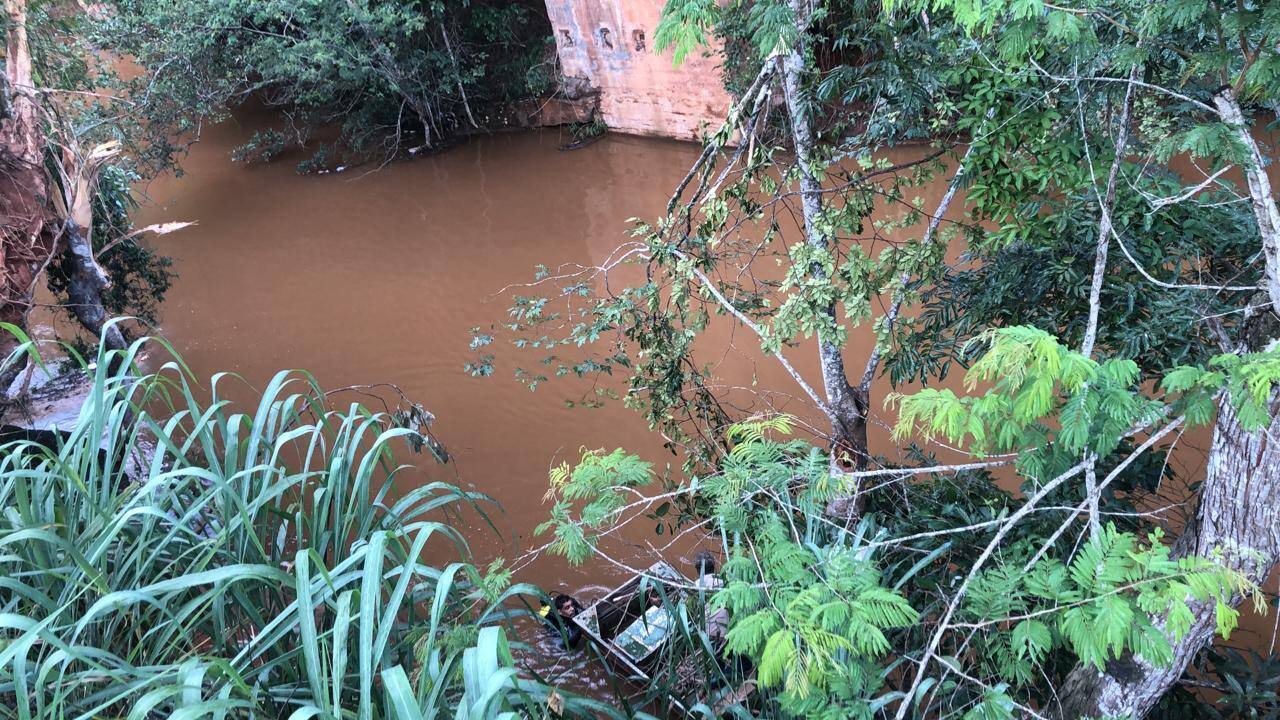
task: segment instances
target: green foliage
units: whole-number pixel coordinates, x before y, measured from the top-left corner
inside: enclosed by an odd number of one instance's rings
[[[539,310],[508,325],[526,347],[598,346],[573,371],[627,372],[633,404],[697,461],[698,482],[667,487],[679,523],[706,522],[731,559],[726,574],[741,573],[715,600],[734,614],[734,648],[758,660],[769,703],[782,714],[860,716],[902,700],[921,716],[1011,717],[1021,702],[1044,708],[1076,662],[1096,669],[1130,653],[1158,663],[1170,660],[1169,639],[1187,631],[1188,598],[1213,605],[1223,635],[1235,624],[1234,596],[1254,589],[1210,558],[1172,559],[1148,503],[1169,479],[1195,492],[1194,477],[1181,477],[1167,460],[1165,441],[1148,450],[1145,441],[1175,424],[1202,425],[1229,408],[1248,432],[1269,426],[1278,372],[1265,325],[1254,293],[1263,280],[1257,226],[1233,165],[1249,164],[1239,134],[1214,111],[1214,93],[1229,85],[1242,100],[1247,128],[1258,137],[1278,96],[1280,3],[1042,2],[1038,0],[919,0],[817,3],[810,27],[797,29],[788,3],[671,1],[664,10],[664,43],[686,52],[715,30],[726,43],[729,87],[739,93],[803,31],[808,48],[793,104],[745,122],[746,107],[737,105],[661,218],[637,225],[636,239],[618,253],[644,267],[644,281],[595,297],[599,274],[576,275],[548,293],[579,304],[552,319],[537,298],[519,298],[515,306]],[[719,407],[696,350],[714,314],[759,337],[763,352],[796,354],[813,335],[841,347],[863,326],[874,332],[890,381],[925,385],[898,401],[897,440],[943,440],[978,459],[1017,454],[1016,469],[1028,494],[1087,458],[1105,486],[1098,503],[1117,522],[1082,540],[1080,488],[1066,481],[1011,527],[1007,520],[1021,502],[982,474],[932,477],[918,485],[875,475],[859,530],[829,520],[827,500],[848,490],[807,444],[766,439],[786,428],[753,425],[721,437],[733,414]],[[824,580],[826,553],[856,547],[920,620],[880,631],[911,676],[938,618],[978,557],[985,563],[960,611],[964,628],[942,628],[927,663],[941,665],[904,699],[893,695],[894,675],[871,645],[857,646],[818,616],[801,633],[788,596],[766,605],[775,586],[798,597]],[[825,190],[805,229],[786,217],[802,171],[777,147],[804,116],[813,118],[817,144],[798,153]],[[954,205],[931,237],[922,230],[932,208],[912,193],[961,165]],[[927,137],[937,155],[891,167],[880,151],[906,137]],[[967,368],[967,394],[934,385],[955,362]],[[854,669],[808,674],[826,655],[842,652]],[[1106,250],[1099,304],[1090,307],[1100,240]],[[1076,350],[1097,330],[1089,357]],[[734,132],[749,140],[726,151]],[[890,321],[885,306],[903,309]]]
[[[1085,450],[1103,457],[1115,450],[1135,423],[1151,421],[1160,406],[1137,393],[1139,374],[1134,361],[1115,359],[1099,363],[1064,347],[1051,335],[1040,329],[1019,326],[991,331],[981,338],[989,348],[966,374],[966,384],[971,390],[980,385],[991,387],[981,396],[960,397],[950,390],[925,389],[909,396],[896,395],[888,398],[901,406],[895,434],[900,438],[918,430],[928,437],[941,436],[952,442],[966,442],[979,454],[1019,451],[1018,467],[1027,476],[1042,479]]]
[[[933,286],[921,289],[922,312],[901,325],[901,332],[886,355],[887,372],[895,383],[945,378],[954,363],[969,365],[983,346],[969,340],[991,326],[1033,325],[1059,337],[1066,344],[1077,347],[1084,333],[1096,242],[1096,229],[1086,197],[1051,214],[1034,241],[1002,241],[984,236],[984,247],[971,247],[954,268],[948,268]],[[1148,376],[1160,375],[1180,364],[1205,363],[1218,349],[1202,319],[1206,315],[1222,315],[1228,328],[1237,325],[1238,314],[1232,312],[1248,294],[1239,292],[1217,293],[1160,287],[1143,278],[1121,252],[1103,284],[1098,343],[1108,354],[1133,359]],[[1257,248],[1247,209],[1230,201],[1227,193],[1210,193],[1205,207],[1171,206],[1152,216],[1145,198],[1121,192],[1114,214],[1119,225],[1134,228],[1123,237],[1128,253],[1165,283],[1183,279],[1257,282],[1256,269],[1239,274]],[[1152,192],[1161,196],[1176,195],[1181,185],[1167,178],[1153,183]],[[1036,210],[1051,207],[1037,202]]]
[[[575,142],[582,143],[601,137],[608,129],[606,124],[601,119],[596,119],[592,121],[584,123],[574,123],[569,125],[569,131]]]
[[[908,396],[890,396],[901,405],[896,433],[899,438],[920,429],[927,436],[942,436],[952,442],[968,442],[978,454],[1023,450],[1019,463],[1023,470],[1041,476],[1049,452],[1075,458],[1083,449],[1103,457],[1116,449],[1132,427],[1149,423],[1161,409],[1161,404],[1138,393],[1139,370],[1133,361],[1113,359],[1098,363],[1066,348],[1045,331],[1021,325],[988,332],[981,340],[989,347],[966,374],[967,387],[991,386],[982,396],[959,397],[951,390],[926,389]],[[1192,424],[1206,424],[1212,419],[1218,394],[1226,393],[1246,429],[1257,430],[1271,423],[1267,404],[1280,379],[1280,355],[1274,350],[1262,353],[1226,354],[1213,357],[1206,368],[1180,365],[1166,374],[1160,386]]]
[[[781,186],[774,173],[783,171],[784,154],[777,148],[757,147],[746,162],[750,171],[733,177],[720,192],[653,224],[637,222],[623,261],[644,264],[648,281],[597,295],[592,271],[552,278],[540,270],[532,284],[544,287],[544,294],[513,296],[505,328],[512,346],[535,352],[540,366],[517,368],[516,377],[533,388],[553,377],[627,373],[626,403],[641,410],[653,428],[661,430],[673,449],[685,450],[689,468],[708,469],[723,450],[721,430],[734,420],[710,385],[711,370],[697,357],[697,346],[715,315],[730,315],[730,306],[757,325],[760,349],[770,353],[783,351],[815,335],[836,343],[843,343],[851,327],[869,322],[875,296],[885,288],[896,288],[903,273],[928,272],[938,261],[946,246],[922,238],[899,244],[882,243],[886,233],[919,224],[922,215],[911,210],[892,225],[868,222],[879,197],[901,200],[907,188],[933,177],[940,166],[934,155],[922,158],[903,170],[881,160],[869,160],[852,170],[832,169],[832,180],[843,184],[839,198],[824,215],[824,231],[848,240],[848,248],[815,248],[781,225],[788,220],[766,213],[757,200],[760,189],[783,193],[798,180],[793,168],[786,170]],[[771,260],[785,268],[782,279],[764,269]],[[873,255],[856,248],[863,241],[883,248]],[[481,358],[468,367],[477,375],[490,366]],[[728,142],[734,128],[730,123],[719,131],[720,142]],[[764,233],[757,241],[744,225]]]
[[[829,38],[832,68],[823,73],[815,88],[816,99],[837,108],[858,105],[874,108],[874,112],[865,114],[842,111],[828,112],[832,140],[849,135],[865,140],[894,144],[907,139],[946,143],[953,130],[945,124],[945,116],[954,99],[954,91],[948,87],[952,75],[945,70],[956,60],[957,46],[950,26],[932,23],[919,13],[885,13],[879,0],[848,0],[831,4],[824,19],[823,35]]]
[[[1254,650],[1246,652],[1226,647],[1212,647],[1200,655],[1194,663],[1195,684],[1184,688],[1177,688],[1166,696],[1153,712],[1173,720],[1191,720],[1201,718],[1216,720],[1247,717],[1263,720],[1274,720],[1280,716],[1280,694],[1276,691],[1280,682],[1280,659],[1275,655],[1263,655]],[[1209,702],[1191,694],[1197,688],[1207,688],[1212,690],[1215,697]]]
[[[1267,428],[1272,421],[1268,406],[1273,393],[1280,380],[1280,349],[1274,348],[1265,352],[1218,355],[1211,359],[1207,368],[1179,366],[1166,375],[1160,387],[1167,392],[1180,394],[1180,403],[1187,418],[1193,424],[1206,424],[1211,420],[1218,395],[1225,392],[1244,428],[1251,431]]]
[[[1159,666],[1173,661],[1170,639],[1181,639],[1193,620],[1191,602],[1216,604],[1217,630],[1225,639],[1236,626],[1238,613],[1230,604],[1233,595],[1248,593],[1261,600],[1256,587],[1241,575],[1198,556],[1173,559],[1158,530],[1142,544],[1133,534],[1120,532],[1112,524],[1088,540],[1068,564],[1056,559],[1042,559],[1025,573],[1013,557],[1007,566],[980,575],[968,594],[964,612],[980,628],[1012,628],[1007,632],[991,632],[981,639],[987,645],[979,656],[1005,681],[1022,687],[1036,681],[1045,659],[1059,646],[1064,646],[1084,663],[1103,671],[1109,661],[1134,653]]]
[[[885,631],[915,622],[919,616],[900,594],[882,586],[881,574],[856,549],[845,547],[824,548],[816,552],[791,538],[780,519],[751,528],[756,534],[751,543],[759,557],[749,556],[745,542],[724,567],[730,584],[712,600],[714,605],[729,608],[735,619],[728,633],[728,649],[757,659],[760,686],[781,689],[779,702],[793,714],[811,711],[829,712],[832,699],[853,700],[878,685],[874,662],[891,650]]]
[[[1256,227],[1233,182],[1212,182],[1198,198],[1169,203],[1195,181],[1178,158],[1192,159],[1204,170],[1248,162],[1238,138],[1211,110],[1213,92],[1226,84],[1253,103],[1275,96],[1276,84],[1249,82],[1250,74],[1268,66],[1276,49],[1267,40],[1278,15],[1270,2],[1217,5],[1199,2],[1055,4],[1017,0],[889,2],[885,6],[904,17],[922,9],[939,25],[950,23],[964,35],[954,41],[971,59],[951,55],[941,73],[950,96],[941,118],[972,133],[966,164],[965,201],[970,219],[986,223],[966,226],[967,253],[931,287],[924,287],[925,313],[903,323],[886,362],[894,382],[945,375],[951,362],[969,363],[966,342],[989,327],[1031,323],[1075,346],[1084,333],[1096,236],[1100,190],[1113,159],[1119,110],[1126,88],[1122,77],[1137,64],[1144,84],[1133,93],[1132,127],[1112,209],[1114,229],[1098,328],[1101,353],[1132,358],[1146,371],[1159,374],[1179,364],[1204,363],[1218,350],[1205,318],[1216,316],[1229,332],[1237,330],[1247,292],[1212,292],[1216,284],[1247,288],[1259,282]],[[1268,120],[1247,109],[1247,122],[1260,128]]]
[[[185,125],[226,116],[227,108],[259,96],[270,106],[288,108],[293,118],[287,144],[306,144],[314,128],[339,124],[344,145],[355,152],[394,154],[406,140],[420,146],[435,147],[471,126],[498,126],[508,101],[548,91],[551,75],[545,62],[551,36],[541,3],[374,1],[338,2],[263,0],[184,0],[180,2],[145,0],[114,0],[96,27],[97,40],[115,52],[130,56],[145,69],[135,94],[151,114]],[[262,158],[286,147],[285,135],[273,132],[252,142]]]
[[[661,19],[654,35],[655,48],[660,52],[672,47],[675,65],[681,63],[689,53],[707,44],[707,38],[716,23],[722,7],[714,0],[689,0],[682,2],[669,2],[664,5]]]
[[[734,425],[728,432],[734,446],[717,474],[696,480],[686,492],[697,493],[711,510],[717,533],[729,538],[729,558],[721,573],[726,585],[711,597],[711,607],[728,609],[733,620],[727,635],[727,651],[749,657],[757,668],[760,687],[768,691],[781,717],[870,717],[869,699],[882,682],[878,664],[890,650],[888,630],[915,622],[919,616],[899,592],[884,586],[881,573],[854,536],[831,537],[813,512],[838,491],[826,478],[826,459],[817,449],[801,441],[774,442],[771,435],[790,433],[793,422],[784,416]],[[572,472],[565,466],[552,473],[552,491],[565,500],[590,500],[579,513],[571,514],[565,501],[558,502],[544,528],[555,527],[557,543],[551,547],[577,563],[589,556],[589,549],[575,553],[561,538],[587,545],[586,533],[618,525],[623,493],[648,481],[648,464],[618,453],[588,453]],[[809,515],[795,513],[796,506],[810,509]]]
[[[1006,694],[1006,688],[1001,685],[984,692],[981,701],[963,715],[963,720],[1006,720],[1015,717],[1013,700]]]
[[[1182,365],[1169,371],[1158,385],[1165,395],[1159,400],[1146,397],[1141,390],[1139,369],[1134,361],[1113,359],[1099,363],[1070,350],[1041,329],[1017,326],[988,332],[978,340],[988,347],[965,375],[968,389],[984,388],[981,395],[960,396],[949,389],[924,389],[910,395],[891,395],[886,402],[898,402],[900,410],[894,436],[902,438],[914,432],[965,445],[977,454],[1017,453],[1018,472],[1035,487],[1077,463],[1084,452],[1103,458],[1103,470],[1111,463],[1104,459],[1121,449],[1132,450],[1128,439],[1136,430],[1180,416],[1191,426],[1208,424],[1215,416],[1220,402],[1229,402],[1243,428],[1252,432],[1272,424],[1268,405],[1280,380],[1280,362],[1275,352],[1216,355],[1203,367]],[[1128,493],[1155,490],[1163,470],[1145,484],[1140,477],[1147,472],[1138,463],[1120,483]],[[1110,503],[1118,502],[1115,487],[1106,493]],[[1122,506],[1115,509],[1124,512],[1133,510]]]
[[[895,655],[914,653],[930,611],[954,584],[955,567],[969,567],[986,538],[927,531],[928,524],[909,527],[907,518],[886,517],[884,527],[868,516],[854,529],[824,518],[825,503],[844,490],[832,483],[824,454],[804,441],[773,439],[791,433],[793,421],[783,416],[733,425],[728,434],[733,446],[716,474],[698,478],[673,494],[695,496],[708,535],[722,540],[728,557],[720,574],[724,584],[709,603],[730,613],[726,652],[751,658],[765,705],[777,717],[875,717],[875,709],[896,696],[885,680]],[[1227,637],[1237,622],[1233,596],[1261,597],[1249,579],[1204,557],[1174,558],[1158,529],[1143,539],[1112,524],[1078,548],[1052,544],[1056,520],[1021,525],[999,560],[978,574],[963,601],[955,628],[955,656],[942,662],[994,679],[991,689],[974,694],[945,679],[930,679],[947,704],[966,718],[1011,717],[1015,697],[1076,660],[1099,668],[1132,652],[1159,666],[1172,660],[1170,643],[1188,630],[1193,602],[1216,605],[1218,633]],[[586,545],[585,534],[625,525],[619,494],[638,488],[648,477],[638,460],[629,472],[624,455],[588,453],[579,469],[561,468],[553,480],[558,494],[587,504],[580,514],[558,505],[546,527]],[[960,486],[940,479],[910,493],[919,509],[907,517],[945,529],[1005,516],[1013,497],[976,488],[991,481],[976,479],[964,505],[947,506]],[[1032,332],[1021,337],[1032,342],[990,361],[987,367],[1028,378],[1036,372],[1013,362],[1011,354],[1053,365],[1071,386],[1103,382],[1097,368],[1066,359],[1077,367],[1064,370],[1053,339]],[[949,518],[944,514],[985,505],[987,515]],[[920,538],[899,550],[890,538],[903,535]],[[945,717],[951,711],[936,703],[932,708]],[[579,563],[589,552],[569,557]]]
[[[192,128],[173,125],[168,117],[153,113],[135,98],[129,98],[130,88],[145,90],[145,83],[125,80],[113,57],[96,43],[94,18],[81,7],[71,8],[49,0],[27,0],[25,4],[28,39],[33,60],[33,78],[38,86],[34,96],[42,111],[41,129],[49,143],[48,153],[60,156],[64,148],[56,145],[70,139],[59,135],[72,135],[79,146],[88,148],[102,142],[117,141],[124,147],[119,171],[149,178],[174,166],[176,155],[186,141],[176,135]],[[119,101],[103,101],[107,94],[117,97]]]
[[[949,390],[927,389],[902,399],[898,433],[914,427],[967,445],[981,453],[1018,451],[1018,468],[1034,485],[1074,464],[1085,450],[1103,457],[1116,450],[1133,428],[1180,415],[1193,425],[1211,421],[1218,402],[1230,403],[1244,428],[1255,431],[1272,424],[1267,407],[1279,380],[1275,352],[1218,355],[1204,367],[1180,366],[1167,373],[1160,384],[1166,402],[1145,399],[1140,391],[1137,364],[1126,360],[1093,361],[1067,349],[1046,332],[1024,326],[991,331],[981,338],[987,348],[965,378],[970,388],[985,387],[982,396],[960,398]],[[1226,637],[1237,623],[1236,599],[1245,594],[1261,600],[1251,580],[1211,558],[1190,556],[1173,559],[1158,527],[1143,544],[1132,534],[1109,525],[1082,546],[1069,563],[1053,559],[1052,543],[1014,543],[999,566],[980,574],[970,588],[964,608],[973,628],[985,631],[975,638],[976,654],[985,671],[1016,687],[1036,686],[1061,649],[1101,672],[1108,662],[1134,653],[1157,665],[1173,661],[1171,642],[1182,638],[1194,620],[1191,601],[1215,607],[1218,633]]]
[[[516,676],[500,627],[509,618],[508,599],[534,589],[509,583],[509,573],[494,565],[487,572],[466,562],[466,546],[454,530],[430,518],[442,508],[484,500],[441,483],[428,483],[401,495],[391,489],[401,471],[390,451],[413,433],[355,404],[333,411],[309,375],[283,372],[272,380],[247,415],[225,399],[227,376],[214,377],[206,404],[176,355],[158,373],[137,379],[109,374],[107,355],[101,350],[77,424],[55,448],[24,440],[6,443],[0,458],[0,705],[6,718],[193,716],[352,717],[367,718],[491,717],[500,710],[540,715],[549,690]],[[427,545],[462,558],[440,568],[422,564]],[[122,359],[128,368],[145,346],[141,340]],[[467,644],[456,643],[459,628],[472,628]]]
[[[571,469],[567,462],[551,470],[547,498],[555,500],[550,519],[537,527],[534,534],[542,534],[551,529],[555,529],[555,539],[548,547],[548,551],[566,556],[571,562],[580,563],[592,555],[597,538],[590,532],[607,530],[619,522],[620,514],[626,507],[626,492],[643,486],[652,479],[650,463],[617,449],[607,454],[602,450],[584,451],[578,464]],[[575,510],[574,503],[587,501],[577,512],[577,523],[571,519]]]

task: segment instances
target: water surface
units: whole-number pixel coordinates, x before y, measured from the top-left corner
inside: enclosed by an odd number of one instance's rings
[[[555,381],[532,392],[510,377],[515,365],[536,366],[538,354],[515,352],[498,340],[495,376],[476,380],[462,369],[476,356],[469,347],[471,328],[503,322],[510,299],[501,289],[532,280],[537,266],[602,263],[628,235],[630,217],[656,218],[699,151],[696,145],[612,135],[579,151],[557,150],[566,139],[556,131],[493,135],[431,157],[322,175],[299,176],[288,161],[246,167],[228,159],[231,148],[248,138],[254,128],[232,122],[210,129],[184,162],[184,176],[159,178],[144,189],[152,202],[137,215],[137,224],[193,220],[198,225],[157,241],[180,275],[163,306],[160,333],[173,342],[199,378],[231,370],[259,388],[279,369],[306,368],[327,388],[370,383],[394,383],[437,416],[436,433],[454,457],[447,469],[425,465],[418,477],[453,481],[493,496],[501,539],[472,517],[466,530],[480,558],[520,559],[517,579],[587,599],[626,577],[623,569],[600,560],[575,569],[557,558],[522,556],[545,540],[531,536],[549,510],[543,500],[549,467],[578,457],[583,448],[625,448],[653,461],[658,469],[680,466],[639,414],[616,403],[593,409],[566,406],[592,389],[588,383]],[[792,382],[772,360],[762,359],[747,331],[720,322],[700,347],[723,387],[778,391],[773,404],[812,421],[819,419]],[[624,562],[644,568],[666,540],[648,530],[627,534],[612,548]],[[850,375],[859,375],[872,341],[869,325],[852,331],[846,354]],[[881,401],[889,388],[882,380],[873,391],[873,409],[881,418],[870,430],[873,453],[891,448]],[[820,386],[815,351],[805,345],[787,353],[812,385]],[[679,566],[688,561],[697,543],[683,542],[665,552]],[[944,188],[940,183],[918,191],[926,208],[934,207]],[[623,378],[602,380],[621,392]]]

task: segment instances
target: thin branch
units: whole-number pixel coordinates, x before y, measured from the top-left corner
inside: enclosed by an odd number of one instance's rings
[[[1090,288],[1088,317],[1084,336],[1081,347],[1081,354],[1088,358],[1092,358],[1096,342],[1100,311],[1102,286],[1106,273],[1112,225],[1112,211],[1115,201],[1118,177],[1128,142],[1130,117],[1133,103],[1134,85],[1140,65],[1134,64],[1129,73],[1130,84],[1126,88],[1120,118],[1113,159],[1109,172],[1104,195],[1098,193],[1095,176],[1093,186],[1099,201],[1099,224],[1094,265]],[[1097,454],[1086,450],[1085,457],[1085,499],[1091,537],[1099,537],[1102,529],[1099,517],[1100,492],[1097,483],[1096,470]],[[1087,153],[1088,140],[1084,133],[1084,118],[1081,110],[1080,118],[1082,134]],[[1092,165],[1090,161],[1090,172],[1093,177]],[[1083,392],[1089,391],[1087,384]]]
[[[996,548],[1017,522],[1035,509],[1037,503],[1068,480],[1085,470],[1085,463],[1081,462],[1049,481],[1006,520],[975,561],[970,571],[948,605],[926,647],[924,656],[919,663],[918,669],[894,716],[895,720],[904,720],[911,705],[911,701],[924,678],[925,672],[930,661],[935,656],[943,636],[950,627],[949,623],[964,596],[982,568],[994,553]]]
[[[1235,165],[1227,165],[1208,177],[1203,181],[1180,195],[1157,199],[1151,202],[1153,212],[1157,211],[1169,205],[1177,204],[1189,199],[1206,188],[1224,174],[1233,168]]]
[[[743,313],[719,291],[715,284],[703,271],[691,265],[692,272],[720,305],[754,333],[763,341],[767,340],[767,335],[764,330]],[[785,370],[810,398],[818,408],[834,422],[837,422],[830,407],[805,380],[779,349],[770,353],[775,357]],[[673,254],[678,258],[692,262],[691,257],[676,249]]]
[[[964,173],[965,164],[974,146],[970,143],[947,189],[930,220],[920,244],[927,246],[931,243],[956,193]],[[891,306],[884,316],[886,333],[891,331],[905,300],[906,286],[910,278],[909,273],[903,273],[900,279],[900,285],[895,291]],[[869,357],[859,384],[860,392],[868,394],[881,358],[881,344],[877,342]]]
[[[1162,439],[1175,429],[1182,425],[1184,418],[1179,417],[1151,436],[1137,448],[1121,463],[1112,470],[1097,487],[1098,493],[1106,488],[1123,470],[1127,468],[1140,453],[1144,452]],[[1023,571],[1028,572],[1061,536],[1069,526],[1074,518],[1074,513],[1045,541],[1034,556],[1025,565]],[[1087,500],[1076,508],[1076,514],[1086,508]]]
[[[770,57],[763,64],[759,72],[743,95],[741,100],[730,107],[728,115],[718,135],[739,122],[738,115],[748,102],[752,103],[753,115],[759,105],[757,96],[767,88],[766,84],[776,69],[776,63]],[[666,211],[667,215],[673,214],[685,190],[692,181],[721,148],[721,143],[713,140],[706,145],[687,173],[677,185],[668,202]],[[689,205],[696,203],[699,197],[696,192],[694,197],[690,200]]]
[[[1096,340],[1100,310],[1102,285],[1105,276],[1112,225],[1112,209],[1115,202],[1117,181],[1128,142],[1130,117],[1132,111],[1134,86],[1131,82],[1136,79],[1140,66],[1135,64],[1130,73],[1130,83],[1127,87],[1121,111],[1113,161],[1110,168],[1104,195],[1099,195],[1100,213],[1096,255],[1090,292],[1088,321],[1080,353],[1086,357],[1092,357]]]
[[[1160,280],[1151,275],[1131,253],[1113,226],[1111,232],[1113,238],[1133,267],[1148,281],[1160,287],[1168,289],[1196,290],[1217,292],[1230,291],[1257,291],[1259,286],[1244,286],[1171,283]]]

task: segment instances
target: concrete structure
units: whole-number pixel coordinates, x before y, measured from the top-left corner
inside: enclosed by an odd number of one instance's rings
[[[679,67],[673,65],[671,52],[655,53],[652,38],[665,0],[545,0],[570,98],[598,90],[600,115],[610,129],[620,132],[697,140],[706,128],[716,129],[722,122],[731,100],[722,84],[718,57],[706,57],[692,52]]]

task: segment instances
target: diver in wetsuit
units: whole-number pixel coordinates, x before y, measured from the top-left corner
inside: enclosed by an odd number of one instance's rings
[[[549,633],[560,643],[562,648],[566,650],[576,649],[581,640],[582,630],[572,619],[585,608],[574,598],[564,594],[559,594],[553,600],[554,612],[552,606],[543,606],[539,613]]]

